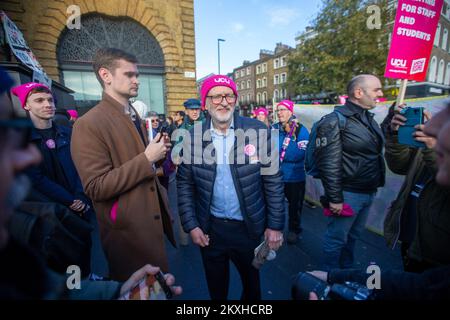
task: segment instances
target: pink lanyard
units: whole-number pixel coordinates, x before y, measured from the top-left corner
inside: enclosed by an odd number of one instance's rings
[[[290,126],[291,127],[290,131],[286,137],[285,138],[283,142],[280,158],[280,162],[282,163],[284,159],[286,153],[287,147],[288,149],[289,144],[294,132],[298,126],[297,122],[293,119]]]

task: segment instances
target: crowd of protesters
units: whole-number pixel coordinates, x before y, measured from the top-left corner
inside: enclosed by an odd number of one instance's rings
[[[139,103],[129,101],[138,95],[139,83],[136,57],[120,49],[107,48],[98,50],[94,58],[94,72],[103,89],[102,101],[80,118],[75,110],[57,110],[51,89],[39,83],[14,84],[1,70],[0,131],[0,167],[3,184],[0,189],[0,254],[2,258],[0,289],[0,297],[53,299],[64,298],[114,299],[124,295],[146,276],[162,270],[170,287],[174,284],[166,254],[166,239],[176,248],[176,232],[182,245],[194,244],[199,247],[211,300],[227,300],[230,276],[229,263],[236,265],[242,284],[242,300],[261,300],[260,274],[254,263],[255,250],[265,246],[275,252],[284,244],[284,229],[287,224],[286,244],[296,244],[305,226],[301,219],[306,187],[305,159],[310,151],[324,190],[322,204],[327,215],[327,228],[324,236],[322,270],[313,272],[314,276],[331,283],[355,280],[363,281],[364,275],[354,268],[355,242],[360,238],[376,193],[385,184],[385,160],[392,171],[407,177],[386,218],[384,235],[389,246],[401,243],[404,271],[387,271],[383,273],[382,288],[373,295],[378,299],[429,299],[450,298],[450,111],[447,105],[439,115],[424,114],[426,123],[417,126],[413,138],[425,145],[421,149],[398,143],[398,130],[407,120],[398,112],[406,106],[393,106],[380,128],[370,111],[383,95],[381,81],[375,75],[357,75],[348,83],[346,103],[321,119],[310,133],[296,116],[293,102],[285,99],[275,105],[276,123],[270,124],[268,109],[261,107],[255,110],[252,118],[240,116],[235,110],[239,94],[232,78],[220,75],[211,76],[203,82],[198,99],[192,97],[183,103],[184,110],[164,119],[155,113],[148,114],[149,121],[144,121]],[[64,265],[81,265],[86,289],[76,294],[68,292],[63,285]],[[91,271],[91,248],[96,240],[108,266],[109,276],[97,282]],[[168,194],[169,181],[176,182],[179,225],[174,229]],[[20,263],[32,264],[37,281],[32,288],[23,286],[20,276]],[[28,118],[15,117],[10,98],[11,94],[17,96]],[[181,287],[171,287],[175,294],[181,293]],[[313,291],[311,299],[318,298]]]

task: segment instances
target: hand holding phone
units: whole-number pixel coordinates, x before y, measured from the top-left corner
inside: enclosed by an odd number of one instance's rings
[[[424,125],[424,107],[418,107],[414,108],[410,107],[406,107],[400,111],[401,115],[406,118],[405,123],[399,127],[398,132],[398,139],[399,143],[413,147],[420,148],[424,148],[425,144],[415,139],[414,135],[417,129],[416,128],[417,125]]]

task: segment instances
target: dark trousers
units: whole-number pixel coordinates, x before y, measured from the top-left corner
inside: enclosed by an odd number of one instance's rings
[[[302,182],[284,183],[284,192],[289,204],[289,230],[298,234],[302,231],[301,224],[301,215],[304,197],[305,197],[305,181]]]
[[[243,289],[241,300],[261,300],[261,295],[259,271],[251,265],[254,257],[254,250],[259,244],[259,240],[249,238],[247,230],[244,222],[232,220],[225,220],[211,217],[210,241],[209,246],[201,249],[202,258],[204,267],[210,296],[212,300],[226,300],[228,296],[229,280],[229,261],[231,260],[239,272],[242,283]]]

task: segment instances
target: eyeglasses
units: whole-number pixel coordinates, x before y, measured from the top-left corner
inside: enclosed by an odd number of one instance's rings
[[[280,108],[275,111],[277,112],[284,112],[289,110],[284,108]]]
[[[31,140],[31,131],[33,127],[31,120],[24,118],[15,118],[8,120],[0,120],[0,134],[1,140],[8,141],[16,141],[17,146],[20,148],[26,148]]]
[[[160,121],[156,119],[154,119],[150,121],[153,122],[151,123],[158,122]]]
[[[222,102],[225,97],[226,102],[230,104],[232,104],[236,102],[236,96],[233,94],[229,94],[225,95],[219,95],[207,96],[207,97],[211,98],[212,103],[217,105],[222,103]]]

